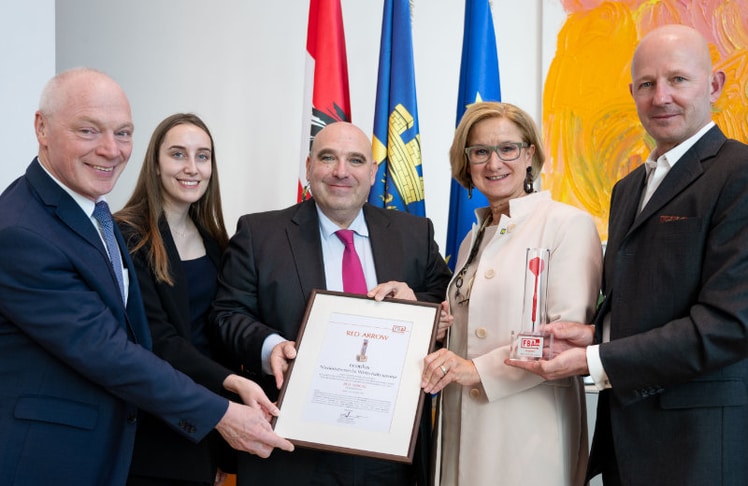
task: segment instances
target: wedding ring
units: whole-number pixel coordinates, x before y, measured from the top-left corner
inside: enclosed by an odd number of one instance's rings
[[[443,373],[443,376],[446,376],[448,371],[446,367],[443,365],[441,365],[440,368]]]

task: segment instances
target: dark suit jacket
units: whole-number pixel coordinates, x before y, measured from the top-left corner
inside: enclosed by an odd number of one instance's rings
[[[130,276],[129,299],[125,309],[105,248],[95,227],[73,199],[47,175],[37,160],[0,197],[0,342],[0,484],[119,485],[126,481],[135,433],[138,406],[147,409],[193,440],[204,438],[226,411],[227,401],[194,384],[144,347],[150,345],[149,333],[132,262],[125,251],[122,256]],[[122,248],[125,244],[118,230],[114,230]]]
[[[714,126],[675,164],[643,210],[636,215],[646,176],[642,166],[616,184],[612,196],[608,239],[604,267],[604,299],[596,323],[599,331],[608,312],[611,320],[611,342],[600,345],[600,358],[613,386],[598,411],[598,422],[589,466],[593,472],[610,453],[611,438],[624,485],[748,485],[748,463],[744,446],[748,431],[748,247],[748,146],[727,138]]]
[[[166,219],[162,217],[159,222],[159,231],[164,242],[174,286],[157,280],[148,260],[149,244],[141,248],[132,257],[144,303],[153,342],[153,352],[203,386],[218,394],[224,393],[222,384],[231,371],[203,354],[192,345],[188,283],[177,248],[172,238]],[[141,411],[130,472],[136,475],[208,482],[213,482],[219,453],[232,453],[216,431],[211,432],[202,442],[195,443],[186,439],[153,415]],[[217,243],[206,231],[200,229],[207,255],[217,269],[220,262],[221,252]],[[132,248],[140,241],[140,237],[132,227],[119,224],[128,248]]]
[[[326,289],[318,216],[314,201],[310,200],[283,210],[247,215],[240,218],[237,229],[224,256],[212,318],[222,342],[235,363],[263,386],[272,400],[279,394],[272,378],[261,374],[261,347],[266,337],[272,333],[278,333],[288,340],[296,340],[308,299],[314,289]],[[433,238],[433,227],[430,220],[400,212],[381,209],[366,204],[363,209],[368,228],[378,282],[394,280],[406,282],[421,301],[440,302],[445,298],[450,273]],[[261,484],[306,484],[311,478],[316,459],[312,451],[298,448],[292,453],[273,452],[269,461],[254,461],[252,477],[246,479]],[[241,455],[239,471],[243,471],[241,460],[252,461],[251,456]]]

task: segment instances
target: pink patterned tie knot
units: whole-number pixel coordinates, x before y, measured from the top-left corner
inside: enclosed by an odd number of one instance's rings
[[[343,288],[345,292],[361,294],[367,294],[368,290],[362,266],[354,245],[353,239],[354,235],[352,230],[339,230],[334,234],[342,241],[345,246],[342,261],[342,272]]]

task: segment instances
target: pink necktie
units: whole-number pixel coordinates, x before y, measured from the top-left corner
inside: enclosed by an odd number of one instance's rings
[[[339,230],[334,234],[344,243],[345,247],[342,260],[342,268],[343,290],[348,293],[367,294],[368,291],[364,274],[361,263],[354,246],[352,230]]]

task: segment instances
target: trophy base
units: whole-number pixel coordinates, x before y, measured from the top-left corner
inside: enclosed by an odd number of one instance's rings
[[[552,355],[553,336],[549,334],[540,334],[516,332],[512,331],[510,354],[509,359],[523,361],[535,361],[543,359],[551,359]]]

